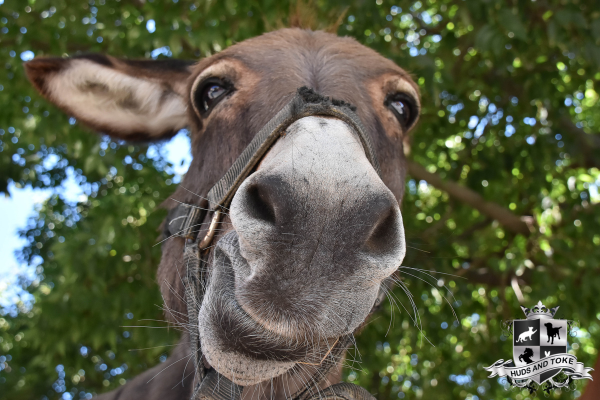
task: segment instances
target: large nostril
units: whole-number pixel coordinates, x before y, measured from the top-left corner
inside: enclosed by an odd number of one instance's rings
[[[388,201],[379,201],[380,207],[374,207],[382,210],[376,213],[377,217],[375,224],[373,224],[368,237],[365,243],[365,247],[370,253],[381,254],[395,251],[398,245],[398,241],[400,237],[401,224],[398,217],[399,210],[397,204],[392,204]]]
[[[260,220],[271,224],[275,224],[275,211],[272,197],[268,185],[261,185],[260,182],[255,182],[246,188],[246,211],[250,217],[256,220]]]

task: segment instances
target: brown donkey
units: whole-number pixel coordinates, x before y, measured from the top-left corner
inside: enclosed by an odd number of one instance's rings
[[[417,87],[405,71],[374,51],[349,38],[298,29],[285,29],[247,40],[199,62],[122,60],[96,54],[69,58],[39,58],[26,63],[27,75],[39,91],[63,110],[98,131],[125,140],[164,140],[185,126],[191,128],[193,161],[173,199],[165,230],[170,239],[165,241],[158,276],[169,319],[188,330],[166,364],[150,369],[116,391],[103,395],[102,399],[277,398],[369,398],[369,394],[354,385],[339,384],[344,353],[355,333],[384,297],[387,279],[400,267],[406,248],[399,204],[404,192],[406,138],[420,111]],[[193,355],[193,362],[175,362]]]

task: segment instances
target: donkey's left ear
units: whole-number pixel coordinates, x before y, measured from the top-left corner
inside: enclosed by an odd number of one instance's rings
[[[188,124],[186,82],[191,72],[190,68],[193,63],[179,60],[123,60],[103,55],[94,54],[70,58],[37,58],[25,63],[26,73],[31,82],[44,96],[63,110],[96,130],[122,139],[141,140],[151,140],[169,137]]]

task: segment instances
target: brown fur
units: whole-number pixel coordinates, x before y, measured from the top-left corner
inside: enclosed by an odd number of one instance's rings
[[[182,202],[207,206],[197,195],[206,196],[209,190],[223,175],[263,125],[290,100],[298,87],[307,86],[324,95],[349,102],[357,107],[357,113],[371,136],[382,171],[382,180],[400,203],[404,192],[405,164],[404,154],[408,135],[402,129],[389,109],[384,106],[385,93],[399,81],[403,81],[418,95],[418,88],[406,72],[389,60],[351,38],[342,38],[322,32],[314,32],[297,29],[286,29],[244,41],[194,65],[183,62],[127,61],[105,56],[85,56],[90,60],[133,76],[146,78],[162,82],[164,89],[163,96],[178,95],[188,99],[188,111],[191,130],[193,159],[188,172],[172,198]],[[183,289],[181,281],[183,239],[173,238],[163,244],[163,255],[157,275],[166,307],[175,313],[167,313],[167,318],[185,323],[186,306],[182,300]],[[223,65],[220,77],[234,81],[235,90],[227,101],[220,102],[206,118],[199,116],[190,102],[190,91],[198,76],[217,64]],[[170,394],[162,389],[174,387],[180,379],[185,363],[180,363],[158,378],[149,386],[145,386],[146,378],[155,372],[148,372],[137,378],[122,389],[103,398],[151,399],[174,398],[186,398],[190,392],[190,377],[186,381],[185,388],[180,387]],[[66,67],[68,60],[55,58],[34,59],[27,64],[27,73],[34,86],[43,94],[60,106],[60,99],[50,96],[46,90],[46,81]],[[184,338],[170,360],[181,357],[187,349]],[[116,137],[124,137],[119,131],[110,130],[110,134]],[[168,200],[165,204],[169,209],[179,204]],[[133,136],[138,139],[147,138],[142,131]],[[103,126],[91,124],[93,128],[106,132]],[[225,233],[226,229],[215,236],[214,243]],[[170,136],[175,132],[164,132],[163,139]],[[225,217],[223,227],[229,226]],[[102,90],[100,86],[89,90]],[[132,108],[136,104],[125,104]],[[130,132],[126,137],[132,139]],[[339,370],[335,379],[339,379]]]
[[[197,75],[219,61],[232,59],[234,65],[242,64],[245,70],[253,71],[253,77],[248,89],[240,90],[239,94],[205,121],[200,121],[190,102],[190,117],[198,131],[193,132],[192,141],[194,157],[187,174],[181,185],[192,192],[205,196],[210,188],[218,181],[251,140],[253,136],[293,95],[297,87],[307,85],[319,92],[354,104],[368,132],[373,132],[373,140],[377,154],[381,162],[383,180],[400,201],[403,195],[405,174],[403,142],[401,138],[409,136],[392,120],[393,116],[383,105],[383,99],[375,94],[376,90],[361,90],[362,85],[375,85],[383,88],[386,81],[393,77],[404,79],[418,91],[418,87],[406,72],[392,62],[360,44],[353,39],[296,29],[289,29],[275,32],[245,41],[197,64],[189,81],[190,88]],[[174,278],[172,258],[163,257],[159,270],[159,276]],[[172,196],[180,201],[195,203],[200,199],[181,187]],[[177,309],[183,308],[176,296],[163,289],[163,294],[168,303]],[[265,58],[263,49],[276,48],[277,59]],[[329,57],[339,57],[340,61],[352,60],[353,66],[344,62],[328,65]],[[310,50],[320,57],[312,57],[305,49],[308,40]],[[314,73],[321,68],[331,69],[324,73]],[[164,246],[166,251],[174,241],[169,241]],[[288,43],[285,47],[281,47],[281,39]],[[170,207],[176,206],[177,202],[171,202]]]

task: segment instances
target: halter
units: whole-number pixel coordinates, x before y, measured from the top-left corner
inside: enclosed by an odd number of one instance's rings
[[[259,131],[226,173],[212,188],[208,194],[209,210],[192,205],[180,204],[169,212],[167,219],[167,229],[170,236],[178,236],[185,239],[185,243],[183,257],[187,270],[184,280],[189,326],[193,328],[190,333],[191,345],[196,371],[195,384],[191,400],[237,400],[241,398],[243,387],[234,383],[213,369],[207,369],[202,361],[202,352],[198,329],[198,316],[206,285],[206,279],[204,275],[208,261],[208,250],[216,231],[220,219],[242,182],[250,175],[269,149],[285,132],[290,125],[299,119],[310,116],[332,116],[345,122],[358,134],[368,160],[380,177],[381,171],[371,141],[355,111],[355,107],[343,101],[327,98],[306,87],[298,88],[296,95]],[[345,335],[338,340],[320,364],[312,378],[311,383],[292,396],[292,400],[306,400],[314,398],[327,399],[374,399],[365,389],[353,384],[342,383],[330,386],[323,390],[317,389],[351,344],[351,335]],[[211,212],[211,223],[204,237],[197,235],[198,227],[206,217]],[[369,315],[377,310],[385,297],[384,282],[380,288],[376,301]]]

